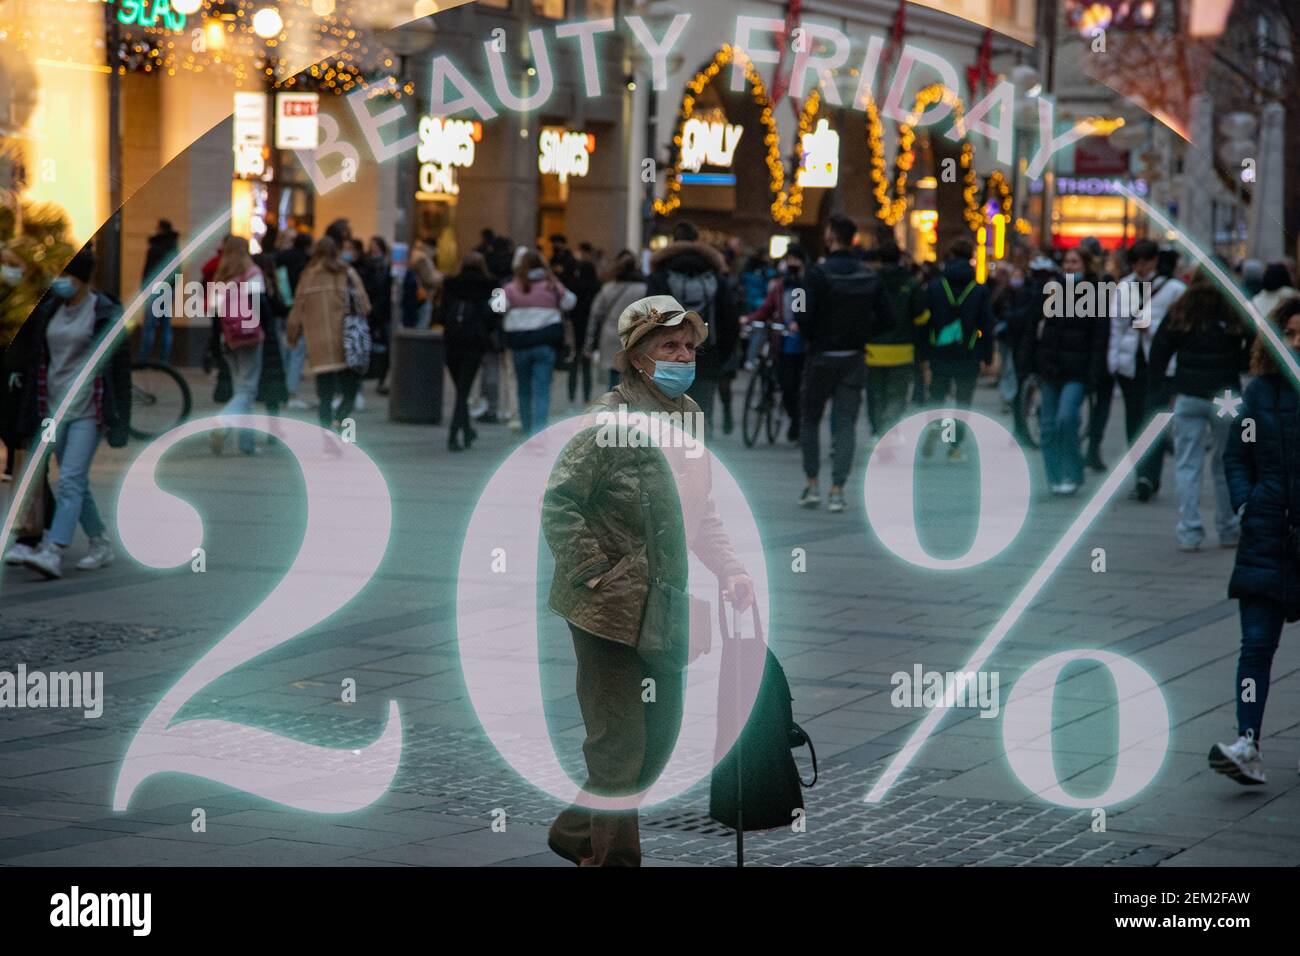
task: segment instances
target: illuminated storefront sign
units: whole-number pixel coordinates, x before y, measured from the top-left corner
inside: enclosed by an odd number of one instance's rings
[[[240,178],[257,178],[264,174],[266,167],[264,155],[266,139],[267,100],[265,94],[253,92],[235,92],[234,97],[233,130],[233,140],[235,175]]]
[[[420,164],[418,198],[446,199],[460,195],[455,169],[471,167],[475,161],[476,145],[482,138],[482,124],[477,121],[458,120],[432,116],[425,116],[420,119],[418,130],[419,142],[416,155]]]
[[[733,163],[737,147],[744,131],[743,126],[725,123],[725,119],[715,119],[692,117],[683,125],[681,148],[681,169],[697,174],[704,164],[720,167],[730,167]]]
[[[276,93],[276,148],[289,150],[298,149],[316,150],[319,141],[318,124],[319,96],[315,93],[282,93]]]
[[[169,0],[120,0],[116,17],[121,24],[153,28],[160,28],[179,32],[185,28],[186,16],[173,10]]]
[[[542,174],[557,175],[561,184],[566,183],[569,177],[586,177],[590,168],[590,157],[595,151],[596,142],[593,134],[547,127],[540,132],[538,166]]]
[[[797,179],[798,185],[807,188],[833,188],[838,181],[840,138],[838,133],[830,129],[828,120],[820,119],[814,131],[804,134],[801,141],[802,159]]]
[[[1122,183],[1125,187],[1138,196],[1146,196],[1150,190],[1147,181],[1135,179],[1124,182],[1118,178],[1088,177],[1056,177],[1056,195],[1121,195],[1120,187]],[[1034,194],[1040,194],[1043,190],[1042,180],[1030,180],[1029,191]]]

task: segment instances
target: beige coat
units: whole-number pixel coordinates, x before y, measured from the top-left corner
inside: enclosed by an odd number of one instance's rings
[[[286,332],[289,345],[294,347],[300,337],[305,336],[307,344],[307,364],[313,373],[326,373],[347,369],[343,341],[343,325],[347,307],[347,286],[350,279],[357,306],[363,315],[369,315],[371,305],[360,278],[351,267],[334,272],[319,264],[308,267],[303,273],[294,294],[294,303],[289,316]]]

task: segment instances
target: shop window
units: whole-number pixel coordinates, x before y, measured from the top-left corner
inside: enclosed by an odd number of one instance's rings
[[[532,8],[534,13],[544,17],[555,19],[563,19],[566,15],[566,0],[532,0]]]
[[[589,19],[600,19],[613,17],[615,14],[616,0],[586,0],[586,17]]]

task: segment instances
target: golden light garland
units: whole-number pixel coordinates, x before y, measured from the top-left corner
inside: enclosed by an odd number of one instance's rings
[[[741,54],[748,88],[756,105],[760,108],[767,154],[765,160],[769,173],[769,187],[774,198],[771,207],[772,218],[780,225],[789,225],[802,213],[803,187],[798,184],[797,175],[787,190],[785,165],[781,155],[779,131],[766,88],[751,60]],[[668,172],[664,198],[655,198],[653,206],[656,215],[668,216],[681,206],[681,151],[685,124],[693,116],[696,101],[724,68],[736,59],[737,51],[731,44],[725,44],[706,67],[697,73],[687,85],[678,114],[673,141],[677,157]],[[800,135],[810,131],[821,100],[818,91],[814,90],[806,99],[799,121]]]
[[[874,100],[866,97],[867,131],[871,162],[871,177],[877,204],[876,217],[887,225],[896,225],[906,212],[906,191],[909,176],[915,162],[915,131],[911,123],[899,124],[899,143],[892,186],[885,172],[883,129]],[[963,141],[960,156],[964,182],[963,195],[965,206],[963,214],[969,228],[974,232],[983,224],[983,216],[978,202],[979,186],[973,162],[973,148],[968,141]],[[960,98],[942,84],[934,84],[918,91],[914,108],[909,115],[917,118],[928,107],[942,101],[952,107],[955,125],[961,126],[964,106]]]
[[[994,170],[988,178],[986,189],[986,196],[990,193],[995,195],[1001,208],[1002,213],[1014,221],[1014,228],[1016,232],[1023,234],[1031,234],[1032,228],[1026,219],[1013,217],[1013,205],[1014,201],[1012,191],[1004,174],[999,170]]]

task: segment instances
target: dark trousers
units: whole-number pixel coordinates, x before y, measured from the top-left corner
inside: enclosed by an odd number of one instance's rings
[[[832,486],[843,487],[849,475],[855,451],[856,424],[861,405],[865,367],[862,354],[856,352],[846,356],[811,355],[806,357],[802,385],[800,434],[805,474],[809,479],[816,479],[820,471],[820,424],[828,401],[832,402]]]
[[[1260,740],[1263,714],[1269,689],[1271,664],[1279,643],[1285,619],[1285,610],[1281,604],[1269,600],[1254,598],[1241,598],[1239,607],[1242,634],[1235,690],[1237,700],[1236,711],[1240,734],[1244,735],[1248,729],[1252,731],[1256,740]],[[1254,701],[1243,701],[1243,683],[1246,679],[1254,682]]]
[[[575,401],[579,380],[581,378],[583,403],[590,404],[592,392],[592,360],[583,353],[583,347],[587,337],[589,319],[585,317],[580,319],[574,318],[572,322],[575,343],[572,359],[572,365],[569,371],[567,389],[570,403]]]
[[[318,415],[321,426],[327,429],[331,427],[334,421],[342,421],[351,415],[360,381],[359,376],[349,368],[337,371],[317,374],[315,378],[319,402]],[[341,402],[336,414],[333,410],[333,401],[336,393],[341,396]]]
[[[698,360],[694,381],[686,392],[700,407],[704,415],[706,436],[713,436],[713,411],[719,388],[720,371],[716,365],[703,365]]]
[[[797,436],[801,422],[801,391],[805,361],[805,353],[782,353],[778,358],[777,372],[780,385],[783,405],[789,421],[791,433]]]
[[[450,350],[446,358],[446,366],[455,388],[455,401],[450,430],[450,437],[455,438],[458,432],[467,433],[471,428],[471,424],[468,406],[470,391],[482,361],[482,353],[474,351],[466,351]]]
[[[971,408],[978,375],[978,365],[974,365],[968,369],[959,367],[946,368],[941,366],[933,370],[928,395],[929,407],[949,406],[967,410]],[[955,433],[954,448],[959,447],[964,439],[966,432],[965,425],[958,421]]]
[[[598,796],[621,796],[636,793],[652,783],[663,770],[681,729],[683,674],[659,672],[649,669],[633,647],[596,636],[570,623],[577,662],[577,695],[586,731],[583,748],[588,774],[584,789]],[[637,811],[597,811],[572,805],[561,812],[550,828],[550,841],[583,866],[640,866],[641,859]],[[644,702],[642,681],[649,676],[655,683],[655,702]]]
[[[872,432],[878,438],[890,430],[902,417],[907,405],[908,391],[912,384],[914,372],[913,365],[868,367],[866,387],[868,416]]]
[[[1099,457],[1101,446],[1109,419],[1115,384],[1115,378],[1107,373],[1103,373],[1095,388],[1090,394],[1088,448],[1088,457]]]
[[[1130,447],[1158,410],[1168,403],[1167,389],[1163,385],[1151,387],[1148,381],[1147,363],[1139,346],[1137,357],[1136,373],[1133,378],[1117,375],[1125,407],[1126,437]],[[1160,488],[1167,434],[1166,430],[1139,462],[1136,469],[1136,477],[1140,483],[1144,478],[1153,492]]]

